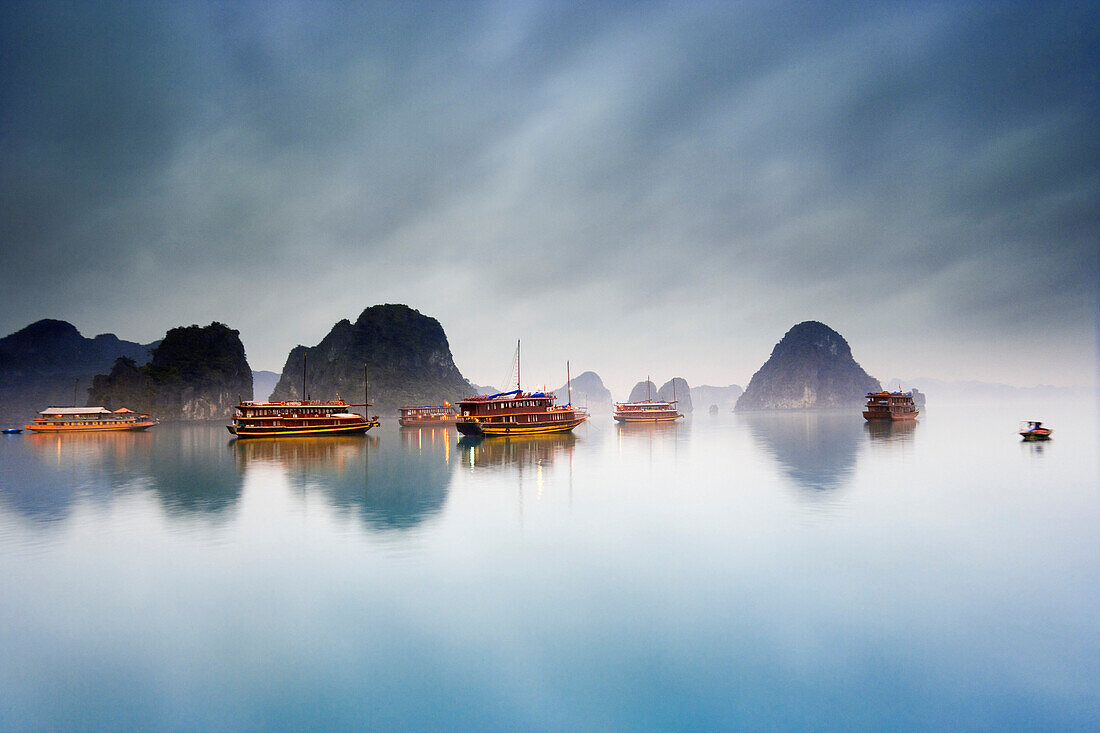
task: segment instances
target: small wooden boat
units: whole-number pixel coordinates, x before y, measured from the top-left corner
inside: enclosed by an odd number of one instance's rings
[[[22,433],[22,428],[6,428],[2,430],[2,434],[17,434]]]
[[[1021,426],[1019,433],[1024,441],[1036,441],[1049,440],[1053,431],[1049,428],[1043,427],[1041,421],[1025,421]]]

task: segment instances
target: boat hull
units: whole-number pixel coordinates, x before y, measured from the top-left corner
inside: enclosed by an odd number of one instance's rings
[[[377,421],[368,422],[350,425],[330,426],[314,426],[290,428],[283,426],[242,426],[230,425],[226,426],[228,431],[239,438],[260,437],[284,437],[362,434],[379,425]]]
[[[537,435],[569,432],[585,421],[587,417],[580,417],[569,420],[530,424],[510,423],[502,423],[466,421],[458,420],[455,424],[457,431],[468,436],[504,436]]]
[[[683,414],[655,416],[633,415],[621,415],[617,414],[613,416],[614,420],[620,423],[643,423],[666,422],[672,422],[684,418]]]
[[[864,411],[863,416],[866,420],[883,421],[892,421],[915,420],[919,414],[917,411],[900,413],[889,413]]]
[[[1022,431],[1020,434],[1024,441],[1043,441],[1051,439],[1051,431],[1043,430],[1038,431]]]
[[[122,425],[98,426],[60,426],[24,425],[25,429],[38,433],[76,433],[99,432],[124,432],[143,431],[158,424],[154,422],[145,422]]]

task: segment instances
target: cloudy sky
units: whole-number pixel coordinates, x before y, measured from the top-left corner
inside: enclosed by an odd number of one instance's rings
[[[763,2],[579,3],[506,1],[434,3],[4,3],[0,35],[0,335],[44,317],[67,319],[83,332],[151,342],[172,326],[220,320],[240,330],[252,367],[279,371],[294,344],[316,344],[336,321],[375,303],[404,302],[442,322],[460,370],[476,383],[502,383],[519,337],[530,380],[561,384],[565,365],[598,371],[616,394],[649,373],[659,383],[676,373],[694,384],[745,384],[786,330],[802,320],[822,320],[845,336],[871,375],[1071,385],[1096,383],[1100,221],[1100,8],[1097,3],[793,3]]]

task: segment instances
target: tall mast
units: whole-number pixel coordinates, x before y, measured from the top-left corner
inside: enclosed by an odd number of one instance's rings
[[[367,382],[367,366],[365,363],[363,368],[364,378],[364,419],[368,419],[369,395],[369,386]]]
[[[307,358],[307,351],[303,351],[303,368],[302,381],[301,400],[306,400],[306,380]]]
[[[77,401],[77,390],[79,379],[74,379],[73,396],[73,406],[76,407],[78,406]]]
[[[646,383],[647,389],[647,402],[652,402],[651,395],[651,384],[650,377],[648,374],[647,377]]]
[[[517,339],[516,364],[517,362],[517,390],[521,390],[520,367],[520,340]]]
[[[567,359],[567,384],[568,404],[571,408],[571,387],[570,364]]]

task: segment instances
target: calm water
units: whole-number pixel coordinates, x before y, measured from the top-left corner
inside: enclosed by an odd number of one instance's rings
[[[1096,403],[930,408],[917,425],[868,427],[857,414],[697,415],[679,426],[617,426],[599,415],[572,436],[467,443],[450,430],[402,431],[392,424],[361,438],[233,441],[220,425],[161,426],[146,434],[89,436],[0,436],[0,729],[232,729],[337,728],[601,730],[778,728],[875,729],[1092,729],[1100,728],[1100,519]],[[1024,444],[1014,435],[1018,420],[1037,416],[1056,428],[1049,444]]]

